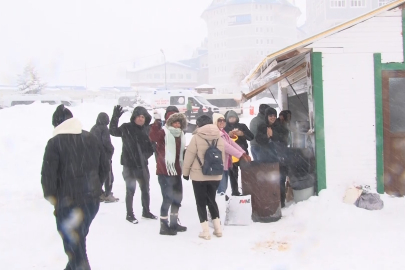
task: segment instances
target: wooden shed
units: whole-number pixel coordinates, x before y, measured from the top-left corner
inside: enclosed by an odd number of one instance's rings
[[[313,143],[316,159],[317,186],[319,190],[330,188],[344,189],[352,183],[374,186],[381,193],[385,192],[396,195],[405,195],[405,86],[404,39],[405,21],[404,0],[397,0],[361,16],[273,53],[257,64],[245,81],[253,91],[243,96],[246,100],[278,83],[278,98],[282,109],[292,109],[295,122],[308,121],[309,131],[306,136],[308,141]],[[306,143],[303,147],[312,147]]]

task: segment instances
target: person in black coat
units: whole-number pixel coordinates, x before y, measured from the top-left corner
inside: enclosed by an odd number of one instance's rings
[[[259,157],[259,161],[270,162],[279,162],[280,174],[280,196],[281,206],[284,207],[286,194],[285,193],[285,183],[286,179],[285,175],[286,166],[284,163],[286,162],[285,158],[287,153],[287,148],[286,139],[288,136],[289,131],[282,124],[277,117],[277,111],[273,108],[266,108],[265,115],[265,119],[266,123],[259,125],[256,136],[256,140],[262,149],[261,149]]]
[[[121,165],[123,165],[123,177],[126,183],[126,208],[127,212],[126,219],[130,222],[136,224],[138,223],[133,211],[133,199],[136,187],[136,181],[139,185],[141,190],[141,197],[143,210],[142,217],[152,219],[157,219],[157,217],[150,212],[150,201],[149,184],[150,176],[148,168],[148,159],[153,155],[153,149],[149,137],[144,130],[144,127],[149,125],[151,121],[151,116],[144,107],[139,106],[135,108],[130,119],[130,122],[122,124],[119,128],[118,125],[119,119],[124,112],[122,106],[118,105],[115,107],[109,127],[110,133],[113,136],[122,138],[122,146]]]
[[[232,138],[236,136],[239,138],[235,142],[249,155],[248,149],[248,145],[247,141],[250,141],[254,139],[254,135],[248,128],[245,124],[239,122],[239,118],[236,112],[232,110],[225,112],[226,121],[226,125],[224,129],[229,135]],[[237,196],[241,195],[238,189],[238,174],[239,160],[238,162],[234,162],[232,167],[230,168],[229,173],[230,180],[232,191],[232,196]]]
[[[53,115],[52,122],[54,127],[53,136],[46,145],[41,172],[41,180],[44,196],[55,208],[54,214],[56,218],[57,229],[62,238],[65,252],[68,256],[68,261],[66,269],[90,269],[86,251],[86,238],[91,223],[99,209],[102,181],[107,177],[110,166],[102,146],[94,135],[82,129],[81,124],[64,105],[59,105]],[[72,226],[72,216],[79,217],[75,219],[74,226]]]
[[[112,191],[113,184],[114,180],[114,176],[112,170],[112,158],[114,151],[114,147],[111,142],[110,134],[109,132],[108,125],[110,121],[108,114],[101,112],[98,116],[96,121],[96,125],[91,128],[90,132],[97,137],[103,146],[105,152],[107,157],[110,162],[110,172],[107,178],[104,182],[105,191],[100,197],[100,201],[105,201],[106,203],[117,202],[119,199],[113,196]]]

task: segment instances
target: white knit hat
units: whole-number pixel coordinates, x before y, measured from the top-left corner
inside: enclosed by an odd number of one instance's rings
[[[217,125],[217,122],[219,118],[224,118],[225,120],[225,118],[222,114],[216,113],[214,113],[213,116],[213,124],[216,125]]]

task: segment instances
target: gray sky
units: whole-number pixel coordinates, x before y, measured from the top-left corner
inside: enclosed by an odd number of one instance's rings
[[[128,85],[125,79],[125,69],[135,61],[163,59],[160,49],[164,50],[168,61],[174,61],[190,57],[193,51],[207,35],[206,25],[200,14],[207,8],[213,0],[157,0],[153,1],[127,0],[72,0],[68,1],[54,0],[18,0],[8,1],[2,0],[0,4],[0,33],[1,37],[0,50],[0,85],[15,85],[17,74],[21,73],[25,65],[31,62],[37,69],[41,78],[50,85],[85,85],[87,80],[88,87]],[[304,11],[305,0],[295,0],[296,4]],[[305,13],[298,23],[301,24],[305,19]],[[87,75],[84,68],[87,67]]]

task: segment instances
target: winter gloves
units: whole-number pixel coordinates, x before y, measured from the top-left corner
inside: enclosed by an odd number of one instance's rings
[[[183,175],[183,179],[188,180],[189,180],[189,176],[187,176]]]
[[[113,113],[113,117],[117,117],[120,118],[124,112],[122,107],[120,105],[116,105],[114,108]]]

